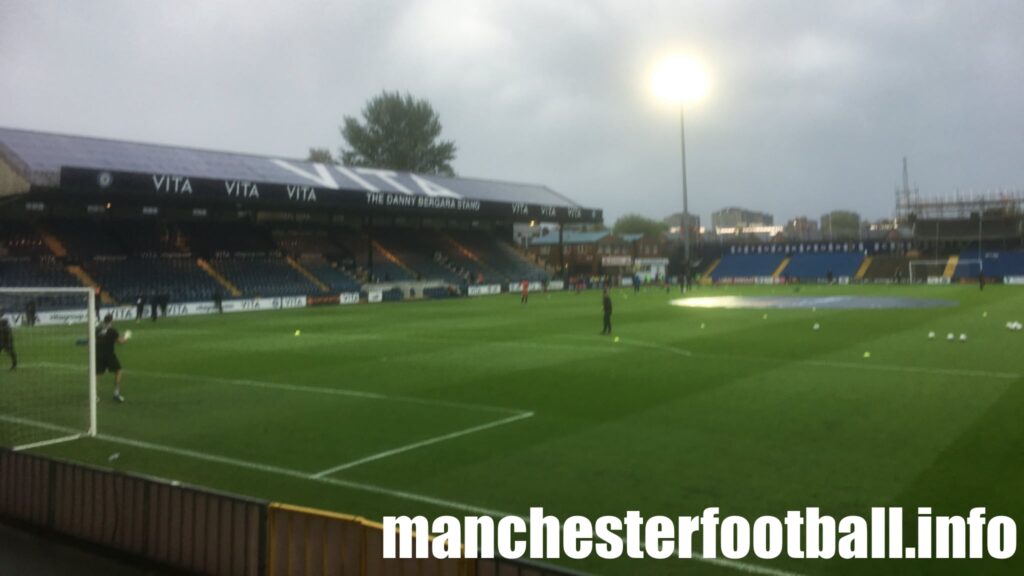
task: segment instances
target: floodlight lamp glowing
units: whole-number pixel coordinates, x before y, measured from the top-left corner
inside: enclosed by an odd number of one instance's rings
[[[652,75],[651,84],[654,93],[659,99],[678,104],[688,104],[698,102],[706,96],[709,89],[709,79],[705,68],[702,63],[692,57],[673,57],[662,61],[655,69]]]

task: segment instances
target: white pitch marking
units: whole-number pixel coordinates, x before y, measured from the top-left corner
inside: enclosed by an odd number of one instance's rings
[[[420,398],[396,395],[388,395],[347,389],[297,385],[245,379],[234,379],[200,376],[190,374],[136,370],[125,370],[128,375],[134,374],[158,378],[172,379],[257,388],[359,398],[372,400],[391,401],[431,406],[477,410],[520,415],[528,411],[512,408]],[[78,370],[84,368],[75,365],[47,362],[37,362],[29,365],[36,366]]]
[[[64,437],[27,444],[13,447],[12,451],[23,451],[69,442],[82,438],[84,434],[74,434]]]
[[[382,459],[413,450],[501,426],[505,425],[534,416],[532,411],[521,414],[446,434],[375,454],[330,468],[314,475],[315,478],[320,478],[367,463]]]

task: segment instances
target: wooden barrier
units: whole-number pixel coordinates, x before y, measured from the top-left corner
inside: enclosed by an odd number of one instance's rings
[[[475,560],[467,559],[383,560],[383,532],[380,524],[359,517],[281,504],[271,504],[269,508],[268,549],[268,576],[329,576],[338,575],[369,576],[471,576],[476,574]]]
[[[520,560],[488,559],[431,559],[387,560],[383,559],[383,526],[364,518],[281,504],[273,504],[155,479],[50,459],[42,456],[0,449],[0,518],[5,518],[190,572],[218,576],[582,576],[574,571]]]
[[[222,576],[261,576],[265,575],[267,503],[169,483],[154,479],[108,471],[19,452],[0,451],[0,516],[195,573]]]

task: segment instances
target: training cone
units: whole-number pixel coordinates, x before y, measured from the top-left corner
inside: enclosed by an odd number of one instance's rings
[[[294,336],[297,336],[295,337],[301,336],[301,330],[297,330],[294,332]]]
[[[865,351],[863,355],[864,358],[869,358],[871,357],[871,353],[869,351]]]

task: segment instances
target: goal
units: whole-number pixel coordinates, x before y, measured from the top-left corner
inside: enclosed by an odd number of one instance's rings
[[[97,311],[94,291],[89,288],[0,288],[0,413],[0,447],[23,450],[69,441],[97,434],[97,399],[95,365],[95,324]]]
[[[949,263],[949,259],[938,259],[934,260],[913,260],[909,262],[909,282],[945,284],[949,283],[951,279],[945,278],[945,270]],[[981,266],[981,261],[977,259],[959,259],[957,263],[958,268],[965,266],[967,267],[967,275],[972,277],[977,276]]]

